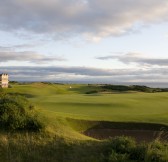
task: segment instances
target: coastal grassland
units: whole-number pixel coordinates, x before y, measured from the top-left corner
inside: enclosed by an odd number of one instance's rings
[[[157,140],[150,143],[145,143],[137,144],[135,140],[129,137],[117,137],[107,140],[102,141],[90,140],[83,140],[85,141],[77,140],[69,140],[63,137],[57,136],[51,136],[40,133],[25,133],[27,132],[19,133],[12,133],[0,132],[0,161],[5,162],[50,162],[111,162],[168,162],[168,143],[164,142],[161,142]]]
[[[132,92],[126,92],[120,93],[115,91],[108,94],[100,93],[88,94],[85,93],[90,90],[96,90],[100,89],[100,87],[84,85],[71,85],[67,84],[63,85],[59,84],[54,84],[32,83],[34,84],[17,85],[13,85],[12,88],[5,90],[10,93],[22,94],[28,97],[30,101],[34,103],[41,113],[43,113],[49,117],[66,117],[78,119],[92,120],[96,120],[124,122],[142,122],[157,123],[168,124],[168,92],[154,93]]]
[[[120,162],[139,162],[137,161],[146,162],[156,161],[167,162],[168,160],[168,144],[157,141],[147,144],[138,144],[132,139],[125,137],[121,137],[102,141],[91,138],[80,133],[93,127],[99,127],[100,122],[104,121],[104,126],[114,128],[114,122],[120,129],[133,128],[131,129],[138,128],[136,123],[141,123],[140,127],[146,129],[154,129],[158,126],[152,125],[148,125],[148,123],[152,123],[168,125],[168,92],[156,93],[147,93],[131,91],[127,92],[109,91],[104,92],[100,86],[96,85],[55,84],[47,83],[31,83],[27,84],[11,84],[12,88],[2,90],[10,94],[21,95],[25,96],[38,110],[39,115],[44,116],[43,119],[47,126],[42,132],[10,132],[0,131],[0,161],[7,162],[13,161],[20,162],[24,161],[39,162],[47,161],[56,162]]]
[[[97,125],[97,121],[107,121],[125,123],[153,123],[167,125],[168,121],[168,93],[166,92],[148,93],[132,91],[121,92],[117,91],[104,91],[101,86],[97,85],[63,84],[41,83],[30,83],[28,84],[13,84],[11,88],[4,90],[8,93],[11,93],[23,95],[27,97],[36,107],[41,115],[46,116],[46,122],[49,122],[50,127],[47,128],[48,131],[53,132],[62,136],[70,138],[83,139],[89,138],[85,136],[80,133],[96,125]],[[129,124],[123,125],[123,129],[128,129],[124,127],[127,127],[130,129],[128,125],[131,125]],[[97,93],[88,94],[88,92],[95,92]],[[71,120],[76,119],[78,120]]]

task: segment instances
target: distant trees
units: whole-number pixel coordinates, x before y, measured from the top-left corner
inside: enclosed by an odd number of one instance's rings
[[[102,89],[103,88],[107,90],[122,91],[133,91],[146,92],[150,93],[159,92],[168,92],[168,88],[151,88],[146,86],[140,85],[132,85],[128,86],[124,85],[102,85]]]

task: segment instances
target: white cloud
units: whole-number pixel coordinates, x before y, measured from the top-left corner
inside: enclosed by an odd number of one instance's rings
[[[125,64],[134,63],[135,63],[142,66],[144,65],[151,66],[157,65],[158,66],[168,66],[168,58],[153,58],[145,57],[145,55],[141,53],[133,52],[129,52],[129,53],[121,55],[111,55],[107,56],[97,57],[96,58],[100,60],[108,60],[110,59],[117,60]]]
[[[168,21],[168,1],[166,0],[112,0],[92,0],[88,1],[84,0],[49,0],[45,1],[37,0],[6,0],[4,1],[0,1],[0,29],[6,31],[17,31],[21,30],[27,32],[32,32],[40,34],[44,34],[61,35],[68,37],[80,34],[87,35],[87,38],[92,39],[96,41],[104,37],[112,35],[114,36],[124,34],[133,29],[136,23],[142,24],[148,24],[155,23],[159,21]]]
[[[75,67],[71,66],[67,67],[59,66],[30,66],[17,66],[9,67],[2,66],[0,70],[6,73],[9,73],[10,77],[10,80],[32,81],[53,81],[60,80],[65,81],[78,80],[95,82],[99,83],[103,82],[104,83],[110,82],[108,83],[117,82],[164,82],[168,80],[168,70],[166,67],[162,68],[146,68],[145,70],[139,69],[104,69],[88,67],[80,67],[82,66]]]
[[[67,60],[63,58],[58,56],[52,57],[54,56],[48,56],[34,52],[35,51],[16,51],[13,49],[18,48],[18,46],[8,47],[4,47],[0,46],[0,63],[3,63],[11,61],[26,62],[28,62],[38,64],[42,64],[51,62],[56,61],[63,61]],[[24,45],[23,45],[24,48],[26,46]],[[21,47],[19,48],[22,48],[22,45]]]

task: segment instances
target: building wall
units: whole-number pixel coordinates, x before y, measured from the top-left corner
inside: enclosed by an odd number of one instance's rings
[[[8,74],[0,74],[0,87],[4,88],[8,88],[9,78]]]

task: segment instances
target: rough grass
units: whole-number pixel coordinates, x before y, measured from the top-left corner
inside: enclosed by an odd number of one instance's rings
[[[44,162],[42,161],[65,162],[94,162],[127,161],[132,162],[137,160],[130,160],[127,154],[121,154],[110,148],[113,142],[96,140],[85,136],[79,133],[93,127],[98,127],[102,121],[106,121],[104,127],[112,127],[116,126],[110,122],[120,122],[120,128],[132,127],[137,128],[137,125],[132,125],[129,123],[142,123],[142,128],[144,123],[154,123],[168,125],[168,93],[138,93],[140,92],[121,93],[101,94],[103,93],[89,94],[85,93],[89,91],[97,91],[100,87],[96,86],[80,85],[69,85],[34,83],[32,84],[13,84],[11,88],[3,90],[9,93],[24,95],[40,110],[41,115],[46,116],[45,121],[48,125],[44,132],[31,134],[32,133],[19,133],[9,134],[6,132],[0,132],[0,161],[7,162],[14,161],[18,162],[27,161],[36,161]],[[168,159],[167,155],[168,145],[166,144],[159,143],[153,144],[145,145],[146,151],[143,155],[144,160],[139,160],[149,162],[153,159],[166,162]],[[144,148],[140,146],[135,146],[136,153],[131,156],[139,155]],[[156,125],[152,125],[152,129],[156,129]],[[159,150],[159,154],[157,154],[155,147]],[[126,126],[122,123],[127,123],[130,124]],[[146,125],[147,129],[150,125]],[[159,157],[163,158],[158,160]]]
[[[77,141],[68,140],[64,138],[61,138],[57,136],[48,136],[45,134],[38,134],[22,133],[8,134],[0,131],[0,161],[5,162],[80,162],[140,162],[168,162],[168,144],[157,141],[148,144],[142,143],[144,144],[138,145],[133,139],[126,137],[116,137],[116,138],[104,141],[95,141],[87,140],[83,141],[75,140]]]

